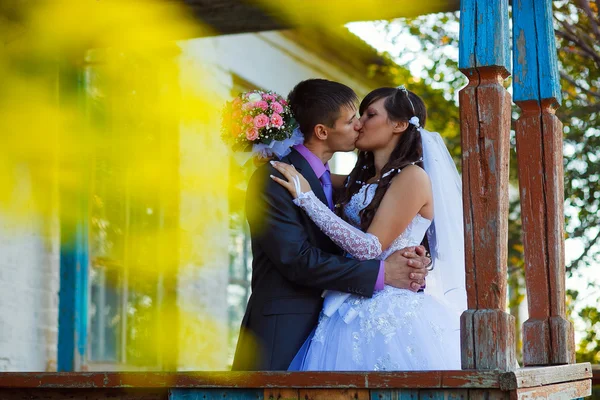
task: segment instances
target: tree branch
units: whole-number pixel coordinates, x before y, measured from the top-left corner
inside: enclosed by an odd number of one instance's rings
[[[578,258],[571,262],[569,266],[567,267],[567,271],[570,271],[576,267],[587,255],[587,254],[593,246],[597,243],[600,238],[600,231],[599,231],[595,238],[590,241],[585,248],[583,252]]]
[[[564,47],[559,49],[559,52],[564,52],[586,58],[588,57],[587,54],[586,54],[580,50],[576,49],[572,49],[568,47]]]
[[[570,76],[563,72],[560,72],[560,76],[567,81],[581,90],[588,94],[598,98],[599,100],[600,98],[600,94],[599,92],[595,92],[582,86],[573,79]]]
[[[572,28],[566,21],[557,20],[566,31],[556,30],[556,33],[560,36],[568,40],[577,45],[596,61],[596,63],[600,66],[600,57],[595,50],[590,47],[587,43],[579,38],[571,28]]]
[[[600,31],[599,27],[592,10],[591,9],[589,4],[589,0],[577,0],[576,2],[583,11],[584,11],[588,18],[593,31],[596,36],[597,39],[600,39]]]
[[[587,116],[589,116],[589,114],[594,113],[600,112],[600,103],[597,104],[578,108],[577,111],[573,111],[563,112],[561,114],[563,118],[581,118]],[[559,110],[561,110],[560,107]]]

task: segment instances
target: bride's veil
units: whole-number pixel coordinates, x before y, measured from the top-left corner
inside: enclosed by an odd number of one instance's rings
[[[433,263],[432,268],[426,280],[427,287],[426,292],[444,302],[458,313],[462,313],[467,307],[467,300],[465,276],[464,242],[462,188],[461,180],[453,160],[447,149],[443,140],[437,132],[430,132],[420,127],[423,149],[423,157],[424,169],[428,173],[432,186],[434,206],[434,220],[427,233]]]

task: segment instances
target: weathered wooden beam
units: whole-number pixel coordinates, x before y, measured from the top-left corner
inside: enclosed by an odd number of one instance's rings
[[[510,372],[505,373],[500,376],[500,388],[507,391],[524,388],[552,385],[552,384],[583,380],[592,378],[592,367],[590,363],[580,363],[578,364],[565,365],[546,367],[535,367],[523,368]]]
[[[0,398],[3,400],[169,400],[169,389],[69,389],[62,389],[58,388],[52,389],[17,389],[4,391],[0,387]],[[229,400],[221,398],[220,400]]]
[[[447,388],[500,389],[500,371],[440,371],[350,372],[212,372],[122,372],[68,373],[0,373],[0,390],[21,388],[38,389],[63,388],[95,389],[144,388],[229,388],[244,389],[265,388],[274,389],[305,388],[342,389],[350,387],[355,388],[374,389],[405,388],[410,389]]]
[[[68,399],[155,400],[185,400],[296,399],[300,400],[363,399],[377,400],[422,399],[466,399],[480,400],[522,398],[528,393],[543,393],[545,398],[568,398],[569,394],[581,397],[585,394],[590,382],[590,364],[553,367],[530,368],[513,372],[489,371],[370,372],[187,372],[164,373],[156,372],[87,373],[0,373],[0,398],[4,400],[41,399],[48,400]],[[566,388],[574,385],[579,389],[569,392]]]
[[[519,389],[511,392],[510,400],[529,400],[534,399],[538,400],[547,399],[581,399],[591,395],[591,380],[582,380],[573,382],[550,385],[531,388]]]
[[[136,388],[140,389],[163,388],[227,388],[248,389],[265,388],[278,392],[284,392],[291,388],[315,389],[319,388],[342,389],[348,387],[370,389],[400,388],[429,389],[439,388],[494,389],[509,390],[588,379],[592,378],[592,367],[588,362],[570,365],[526,368],[508,372],[494,371],[419,371],[369,372],[212,372],[83,372],[60,373],[12,372],[0,374],[0,389],[22,388],[37,389],[117,389]]]
[[[560,86],[553,26],[551,0],[515,0],[513,4],[513,60],[515,75],[513,83],[515,103],[521,108],[522,113],[516,124],[516,139],[525,263],[525,270],[529,317],[523,326],[523,361],[526,366],[574,363],[574,336],[572,323],[567,320],[565,310],[564,211],[564,189],[562,124],[555,114],[561,100]]]
[[[468,85],[459,92],[461,124],[463,172],[463,192],[465,227],[465,253],[468,300],[468,310],[461,316],[462,368],[469,369],[510,371],[516,367],[514,318],[505,312],[507,284],[508,194],[509,140],[511,120],[511,100],[502,83],[510,74],[508,15],[508,1],[462,0],[461,5],[459,67],[469,80]]]
[[[278,392],[254,390],[193,389],[179,390],[153,389],[142,390],[138,389],[75,389],[17,390],[9,392],[0,392],[3,400],[62,400],[66,399],[107,400],[356,400],[360,399],[371,400],[417,400],[421,399],[436,400],[481,400],[538,399],[578,399],[590,394],[591,390],[587,382],[575,382],[571,384],[562,384],[526,389],[519,389],[511,392],[507,392],[496,389],[460,389],[420,390],[401,390],[389,389],[368,391],[366,398],[359,389],[342,389],[336,390],[324,389],[307,392],[303,396],[295,395],[303,390],[293,390],[289,392]]]
[[[357,21],[391,19],[402,17],[412,17],[424,14],[458,10],[460,0],[433,0],[420,3],[408,0],[378,0],[381,4],[366,3],[362,0],[330,0],[326,2],[319,0],[289,0],[284,2],[277,0],[164,0],[184,3],[197,20],[210,29],[198,32],[201,36],[267,31],[319,25],[323,26],[321,18],[324,10],[328,10],[326,17],[329,25],[342,25],[349,22]]]

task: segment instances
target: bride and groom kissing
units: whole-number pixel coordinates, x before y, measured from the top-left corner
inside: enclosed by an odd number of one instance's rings
[[[304,138],[304,144],[297,144],[283,157],[259,167],[250,179],[247,190],[246,211],[252,242],[252,291],[243,320],[232,370],[367,370],[427,370],[460,369],[460,314],[466,307],[464,268],[461,182],[454,163],[439,134],[425,131],[426,108],[420,97],[402,87],[375,89],[364,98],[357,109],[358,98],[352,89],[342,84],[322,79],[311,79],[298,83],[288,97],[289,106]],[[349,176],[331,174],[328,163],[334,153],[352,151],[357,148],[358,161]]]

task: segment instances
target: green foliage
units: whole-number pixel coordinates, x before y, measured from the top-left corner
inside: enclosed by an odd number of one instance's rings
[[[598,3],[582,0],[576,2],[554,1],[554,12],[563,98],[563,105],[556,113],[565,126],[565,195],[566,237],[579,239],[584,245],[584,252],[566,267],[569,276],[585,265],[600,262],[600,211],[600,118],[600,21]],[[402,51],[398,54],[389,54],[401,64],[408,67],[414,60],[425,65],[417,76],[411,76],[405,68],[397,67],[404,74],[398,74],[397,80],[421,95],[429,108],[428,128],[437,130],[444,136],[458,160],[460,149],[459,118],[457,94],[467,81],[458,69],[458,39],[459,13],[444,13],[384,23],[380,26]],[[511,188],[509,219],[508,265],[510,290],[509,307],[514,315],[524,298],[524,266],[514,138],[514,132],[511,137],[511,167],[510,174]],[[585,325],[585,336],[578,345],[577,361],[600,362],[600,317],[597,307],[585,307],[577,313]],[[578,293],[570,291],[567,301],[570,312],[576,308]],[[514,107],[514,119],[518,118],[518,108]],[[408,41],[408,33],[415,43]],[[508,78],[504,86],[511,84]],[[519,326],[524,321],[516,321]]]
[[[579,266],[600,262],[600,254],[598,243],[600,239],[600,211],[600,165],[598,161],[600,157],[600,89],[600,19],[597,2],[586,1],[566,2],[568,1],[554,2],[555,8],[556,33],[563,95],[563,105],[557,112],[565,127],[565,189],[567,233],[571,237],[580,239],[584,245],[584,252],[566,268],[571,275]]]

